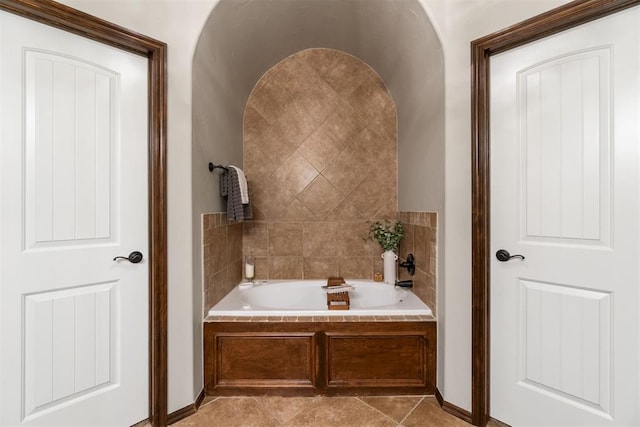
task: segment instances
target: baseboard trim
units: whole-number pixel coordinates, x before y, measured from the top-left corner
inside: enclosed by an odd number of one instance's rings
[[[456,417],[461,419],[470,424],[472,424],[472,419],[471,412],[461,408],[444,400],[443,397],[436,387],[435,395],[436,399],[443,410],[448,413]]]
[[[436,386],[435,395],[436,399],[441,408],[444,406],[444,401],[442,396],[437,387]]]
[[[195,406],[196,411],[198,410],[202,403],[205,397],[205,392],[204,388],[203,388],[196,399],[194,404]]]
[[[183,419],[196,413],[205,397],[204,389],[203,388],[196,398],[195,402],[175,411],[168,414],[168,418],[167,420],[169,425],[173,424]]]

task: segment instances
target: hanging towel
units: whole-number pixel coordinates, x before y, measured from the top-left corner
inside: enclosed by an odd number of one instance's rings
[[[229,164],[229,168],[235,169],[238,176],[238,180],[239,184],[242,204],[249,204],[248,188],[246,178],[244,172],[238,167]]]
[[[232,221],[242,221],[246,219],[252,219],[253,217],[251,205],[250,203],[244,204],[242,202],[239,179],[238,178],[238,174],[235,168],[230,167],[220,175],[220,193],[222,196],[227,198],[227,218]]]

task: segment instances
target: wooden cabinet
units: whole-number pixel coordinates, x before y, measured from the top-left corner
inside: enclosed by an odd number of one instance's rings
[[[435,390],[436,348],[436,322],[209,322],[204,326],[205,391],[210,395],[271,393],[304,395],[317,394],[331,395],[361,393],[375,394],[404,393],[432,394]]]
[[[327,382],[327,387],[359,387],[408,386],[423,387],[428,383],[426,356],[427,349],[425,337],[419,334],[412,335],[392,333],[363,336],[330,332],[326,334]]]
[[[216,375],[216,385],[220,387],[251,387],[256,388],[277,386],[282,387],[313,387],[315,382],[316,340],[316,335],[312,333],[265,333],[257,332],[253,334],[226,333],[222,332],[216,335],[215,369]]]

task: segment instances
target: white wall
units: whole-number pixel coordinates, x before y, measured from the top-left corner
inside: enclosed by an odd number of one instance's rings
[[[441,39],[443,45],[445,60],[445,242],[444,264],[446,321],[443,341],[445,362],[444,384],[439,383],[438,387],[445,400],[464,409],[471,410],[471,152],[470,43],[474,40],[568,2],[567,0],[421,0]]]

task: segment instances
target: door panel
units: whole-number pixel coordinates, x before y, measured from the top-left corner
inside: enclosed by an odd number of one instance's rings
[[[28,417],[63,401],[67,404],[118,383],[119,367],[115,344],[120,341],[117,320],[118,304],[116,283],[106,283],[50,292],[26,295],[24,309],[25,413]]]
[[[65,32],[0,11],[0,115],[2,122],[0,130],[0,338],[2,342],[0,420],[1,425],[130,425],[148,417],[148,270],[147,123],[147,59]],[[127,256],[132,250],[140,250],[146,257],[139,265],[113,259],[119,255]]]
[[[26,153],[25,157],[26,195],[26,246],[30,248],[53,242],[80,241],[111,238],[112,222],[117,233],[117,225],[111,188],[116,188],[114,180],[117,176],[114,162],[117,131],[117,107],[120,103],[118,89],[118,75],[95,64],[61,55],[27,49],[25,56],[25,121]]]
[[[520,377],[523,386],[544,394],[600,409],[604,412],[610,412],[611,388],[611,308],[611,293],[601,292],[548,283],[520,280],[521,314],[519,321],[521,326]]]
[[[640,274],[639,179],[640,160],[638,121],[640,113],[639,61],[640,43],[640,8],[636,7],[491,57],[491,134],[491,252],[503,249],[526,258],[502,262],[493,257],[491,267],[491,416],[512,425],[552,426],[638,425],[639,337]]]
[[[536,239],[548,242],[566,242],[573,239],[582,244],[584,240],[607,241],[609,228],[609,189],[610,129],[608,116],[611,103],[611,78],[609,74],[611,47],[574,52],[544,61],[518,73],[517,89],[520,102],[518,117],[522,134],[523,168],[521,172],[522,194],[521,222],[524,226],[522,239]]]

